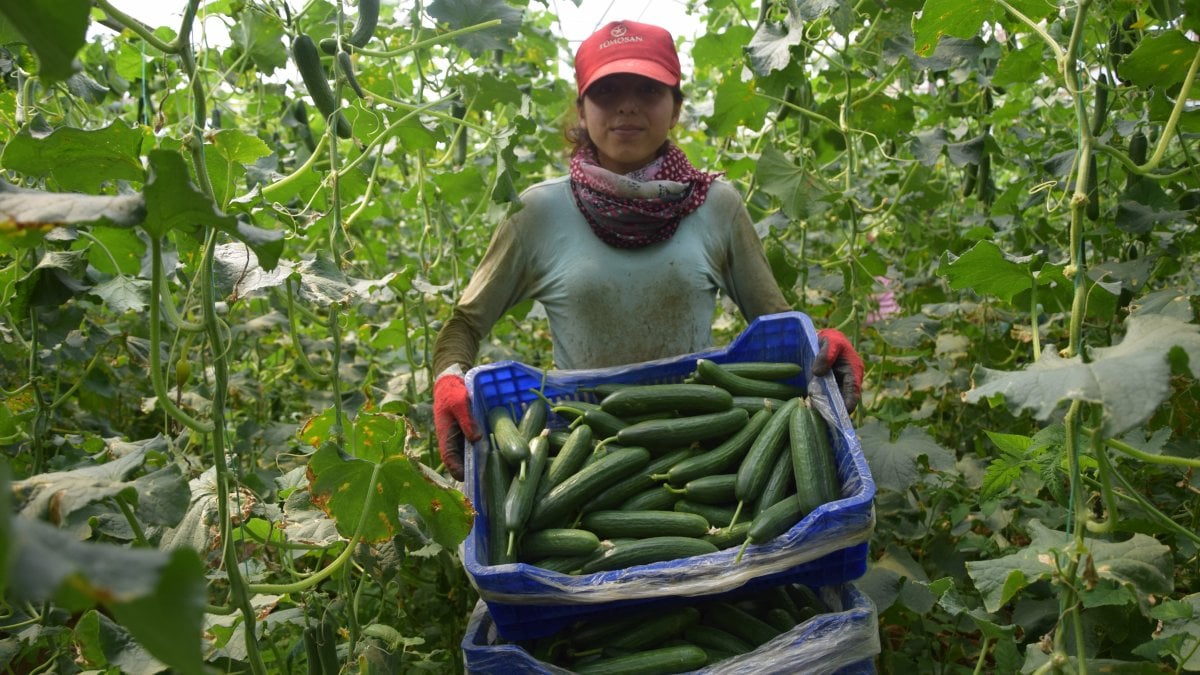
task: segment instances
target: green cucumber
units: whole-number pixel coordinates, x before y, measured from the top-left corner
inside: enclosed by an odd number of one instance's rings
[[[641,651],[627,655],[603,658],[577,665],[574,671],[580,675],[648,675],[652,673],[680,673],[694,670],[703,666],[709,658],[704,650],[692,644],[682,644]]]
[[[841,492],[834,452],[830,442],[826,423],[817,411],[806,402],[792,410],[789,422],[790,447],[797,494],[804,513],[810,512],[819,506],[839,498]]]
[[[685,640],[699,647],[735,654],[742,654],[750,651],[754,648],[746,641],[722,629],[707,624],[696,624],[685,629],[683,636]]]
[[[781,451],[763,489],[754,504],[754,511],[756,515],[790,494],[794,493],[794,474],[792,453],[788,451]]]
[[[294,40],[292,46],[293,59],[311,98],[328,125],[332,125],[337,136],[346,139],[353,137],[352,127],[342,112],[330,86],[316,46],[312,38],[305,34],[300,34]]]
[[[721,411],[729,409],[733,403],[732,396],[728,391],[712,385],[702,384],[653,384],[623,388],[610,394],[601,401],[601,409],[618,417],[627,418],[666,412],[676,412],[682,415],[688,415]]]
[[[700,514],[664,510],[650,511],[605,510],[588,513],[581,518],[580,527],[593,532],[598,536],[605,539],[620,538],[641,538],[659,536],[702,537],[710,530],[710,523]]]
[[[790,495],[755,516],[740,550],[734,562],[740,562],[742,556],[747,547],[752,544],[762,544],[786,532],[802,518],[805,512],[797,495]]]
[[[616,635],[604,644],[606,648],[632,650],[642,650],[655,645],[662,644],[675,637],[680,635],[688,628],[697,624],[701,616],[700,610],[693,606],[680,606],[653,612],[637,625],[635,630],[630,630]]]
[[[355,94],[359,98],[366,98],[366,93],[358,82],[353,63],[349,53],[344,51],[339,51],[335,57],[338,70],[345,82]]]
[[[505,498],[511,481],[509,466],[494,449],[486,454],[483,483],[485,491],[484,498],[487,507],[488,529],[488,560],[490,564],[497,565],[515,562],[514,556],[509,555],[507,545],[507,532],[503,515]]]
[[[515,541],[522,531],[532,511],[538,489],[538,484],[544,474],[549,452],[548,433],[543,433],[528,442],[529,456],[521,470],[514,475],[504,501],[504,520],[508,535],[508,549],[511,556],[515,551]]]
[[[521,537],[519,549],[522,559],[529,560],[552,557],[584,556],[594,554],[600,547],[600,540],[593,532],[584,529],[570,528],[552,528],[527,532]]]
[[[696,442],[730,435],[746,425],[750,415],[744,410],[739,408],[731,408],[720,412],[693,415],[671,419],[658,419],[639,422],[625,427],[616,434],[616,442],[623,444],[650,447],[672,446],[677,447]]]
[[[806,391],[801,387],[781,382],[758,379],[737,374],[725,368],[724,364],[719,364],[707,359],[697,359],[696,370],[700,380],[728,390],[733,396],[758,396],[785,400],[806,395]]]
[[[674,465],[695,455],[699,450],[688,447],[674,450],[654,458],[646,467],[623,479],[587,502],[581,508],[582,513],[621,508],[625,502],[659,483],[655,476],[667,471]]]
[[[540,400],[533,400],[528,403],[517,424],[518,429],[522,436],[528,440],[540,434],[546,427],[549,409],[545,403]]]
[[[577,556],[553,556],[529,561],[528,564],[548,570],[564,574],[574,575],[579,573],[583,565],[593,557],[594,553],[590,554]]]
[[[495,406],[488,411],[488,421],[496,446],[504,460],[512,467],[516,467],[529,458],[529,442],[521,433],[510,411],[505,406]]]
[[[763,409],[754,413],[740,430],[717,446],[691,459],[683,461],[671,468],[666,475],[667,481],[674,486],[681,486],[695,478],[723,471],[741,459],[754,440],[759,434],[773,414],[773,409]]]
[[[636,472],[650,462],[650,453],[644,447],[631,447],[615,450],[589,464],[550,490],[535,506],[528,525],[531,530],[558,526],[566,522],[579,507],[623,478]]]
[[[768,380],[784,380],[801,375],[804,371],[803,367],[797,363],[784,361],[780,362],[768,361],[749,361],[747,362],[729,362],[720,364],[721,368],[730,373],[751,379]]]
[[[766,484],[779,452],[783,449],[788,430],[788,424],[792,411],[796,409],[802,399],[795,397],[786,401],[783,407],[776,412],[764,427],[761,433],[756,437],[739,465],[735,490],[737,499],[742,502],[749,503],[757,500]]]
[[[545,478],[544,485],[547,490],[559,484],[575,473],[579,471],[593,451],[593,433],[591,427],[585,424],[581,424],[573,429],[562,443],[558,452],[550,463]]]
[[[674,536],[656,536],[617,543],[603,555],[594,559],[584,566],[582,572],[586,574],[684,558],[718,552],[717,546],[701,538]]]
[[[767,623],[782,632],[790,631],[798,623],[784,608],[769,608],[764,616]]]
[[[666,485],[656,485],[630,498],[618,507],[621,511],[670,510],[679,500],[679,495],[670,490]]]
[[[752,524],[748,519],[735,524],[722,526],[706,535],[704,539],[712,543],[720,549],[725,549],[740,545],[744,543],[748,532]]]
[[[733,403],[734,407],[739,407],[744,409],[752,415],[765,407],[773,410],[778,409],[785,401],[782,399],[756,396],[733,396]]]
[[[707,504],[724,504],[737,501],[735,496],[736,474],[713,474],[692,479],[681,488],[674,488],[683,498],[692,502]]]
[[[709,525],[715,528],[723,528],[729,526],[732,522],[736,512],[734,508],[729,506],[695,502],[685,498],[674,503],[672,510],[697,514],[705,518]]]
[[[380,10],[380,0],[358,0],[358,14],[354,28],[346,41],[355,47],[364,47],[373,35],[377,26]]]
[[[710,626],[724,630],[745,641],[755,648],[759,647],[777,636],[782,632],[766,622],[727,601],[717,601],[708,605],[703,613],[701,624]]]

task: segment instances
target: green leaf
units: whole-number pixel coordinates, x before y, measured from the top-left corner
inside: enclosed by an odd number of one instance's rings
[[[194,549],[179,549],[169,553],[152,549],[132,549],[111,545],[77,541],[66,533],[39,521],[15,518],[14,544],[16,559],[12,568],[12,587],[19,597],[34,602],[54,601],[68,610],[78,611],[101,603],[153,655],[167,665],[187,674],[205,673],[201,651],[201,631],[206,589],[203,565]]]
[[[345,433],[352,441],[354,456],[341,454],[333,443],[324,443],[309,459],[309,470],[313,500],[335,520],[339,534],[347,538],[352,537],[361,520],[363,526],[362,537],[366,542],[377,542],[392,538],[401,531],[400,509],[406,504],[415,510],[432,539],[447,550],[455,550],[468,534],[473,522],[474,510],[461,492],[435,481],[421,466],[403,453],[404,427],[399,418],[381,413],[361,413]],[[373,495],[368,515],[363,516],[368,492]]]
[[[919,16],[913,19],[913,32],[915,40],[915,52],[921,56],[930,56],[943,35],[965,39],[978,35],[984,22],[995,15],[995,4],[986,2],[962,2],[958,0],[926,0]]]
[[[791,162],[788,158],[773,146],[768,146],[762,152],[757,169],[756,176],[762,187],[763,191],[778,198],[783,212],[792,220],[802,220],[814,217],[830,209],[828,188],[818,177]]]
[[[1169,30],[1157,35],[1149,34],[1139,42],[1137,47],[1121,61],[1118,71],[1120,78],[1143,88],[1161,87],[1168,88],[1183,82],[1200,45],[1188,39],[1181,30]]]
[[[144,648],[140,646],[129,632],[107,616],[95,610],[88,610],[76,623],[72,632],[74,645],[78,648],[81,663],[93,667],[116,666],[122,673],[154,673],[164,671],[167,667],[155,658]]]
[[[469,33],[457,39],[456,43],[472,54],[477,56],[490,50],[509,49],[520,30],[522,19],[522,11],[511,6],[503,0],[435,0],[428,5],[426,10],[429,16],[455,30],[465,28],[496,19],[502,21],[499,26]]]
[[[235,129],[223,129],[210,134],[209,139],[211,146],[219,156],[229,162],[241,164],[253,164],[262,158],[271,156],[272,151],[262,139],[257,136]]]
[[[124,276],[117,276],[93,286],[89,291],[98,296],[110,310],[119,314],[127,312],[140,312],[148,306],[148,295],[150,287],[150,281],[145,279],[136,279]]]
[[[739,127],[762,128],[771,104],[767,99],[757,95],[753,82],[744,82],[736,75],[726,77],[718,84],[714,99],[713,113],[707,120],[708,131],[710,135],[719,137],[735,134]]]
[[[199,226],[213,226],[226,231],[236,230],[236,220],[232,217],[221,213],[211,199],[192,183],[183,157],[179,153],[165,150],[154,150],[149,153],[149,176],[144,189],[146,216],[143,226],[151,236],[161,237],[176,229],[192,230]]]
[[[113,121],[103,128],[92,130],[65,127],[57,129],[43,136],[35,137],[27,126],[6,142],[0,161],[6,169],[34,177],[51,178],[61,190],[70,192],[99,193],[104,184],[118,180],[140,183],[146,178],[139,155],[144,137],[140,129],[119,121]]]
[[[1033,519],[1030,523],[1031,542],[1017,553],[991,560],[966,562],[967,572],[982,595],[986,609],[990,612],[997,612],[1021,590],[1034,582],[1054,578],[1062,562],[1060,553],[1073,541],[1073,537],[1063,532],[1052,530]],[[1129,586],[1142,598],[1169,593],[1172,589],[1173,565],[1170,548],[1145,535],[1136,534],[1122,542],[1109,542],[1085,537],[1084,548],[1090,553],[1098,577]]]
[[[163,443],[160,437],[144,443],[127,454],[110,462],[68,471],[42,473],[14,483],[12,487],[21,515],[29,518],[42,519],[58,524],[65,522],[72,513],[89,505],[123,493],[132,496],[137,496],[132,484],[123,479],[143,465],[147,450],[153,445]]]
[[[1105,433],[1118,435],[1146,420],[1170,393],[1171,370],[1167,355],[1175,346],[1187,353],[1193,374],[1200,374],[1200,327],[1165,315],[1132,316],[1128,321],[1126,334],[1122,342],[1114,346],[1096,349],[1089,363],[1078,357],[1063,359],[1053,347],[1047,347],[1039,360],[1024,370],[1008,373],[981,367],[976,377],[976,385],[963,396],[971,404],[1000,393],[1013,410],[1031,410],[1038,419],[1047,420],[1062,401],[1079,400],[1100,404],[1104,412]]]
[[[1015,257],[1004,254],[996,244],[990,241],[980,241],[972,249],[960,256],[947,252],[946,257],[948,264],[939,267],[939,273],[949,279],[951,289],[969,288],[980,294],[993,295],[1009,303],[1015,295],[1032,287],[1033,283],[1031,264],[1037,259],[1033,256]]]
[[[752,70],[759,76],[768,76],[772,71],[783,70],[792,62],[791,47],[802,43],[804,31],[801,23],[792,21],[789,13],[789,22],[784,24],[765,23],[760,26],[747,47]]]
[[[76,70],[75,55],[84,45],[90,18],[91,2],[87,0],[55,0],[51,2],[21,2],[11,1],[0,3],[0,12],[13,26],[37,56],[39,61],[38,75],[49,84],[64,80]]]
[[[887,427],[872,419],[858,430],[859,439],[877,486],[882,489],[904,492],[920,480],[919,458],[925,456],[929,466],[935,470],[948,470],[954,467],[954,453],[938,444],[924,429],[913,426],[906,426],[895,441],[891,440]]]
[[[231,40],[242,52],[246,53],[259,71],[265,75],[271,75],[277,69],[285,68],[288,61],[288,51],[284,43],[285,31],[282,21],[277,14],[253,9],[248,9],[239,13],[238,19],[229,30]]]
[[[141,269],[141,261],[147,250],[146,243],[133,228],[103,227],[93,227],[90,231],[91,236],[99,243],[89,243],[87,249],[89,265],[104,273],[114,275],[121,274],[137,276]],[[140,195],[134,195],[138,210],[142,209]]]
[[[140,223],[144,217],[143,201],[140,195],[100,196],[49,192],[22,188],[0,181],[0,238],[23,247],[35,246],[46,231],[61,226],[94,223],[103,225],[130,226]]]

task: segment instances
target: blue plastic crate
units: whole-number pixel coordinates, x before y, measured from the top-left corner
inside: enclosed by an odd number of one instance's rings
[[[832,375],[808,382],[804,374],[791,382],[808,388],[810,403],[820,411],[829,425],[843,489],[842,498],[816,508],[786,533],[768,543],[748,547],[740,563],[733,564],[737,549],[586,575],[566,575],[523,563],[487,565],[488,514],[482,488],[482,462],[476,460],[490,452],[485,411],[497,405],[509,406],[516,417],[530,404],[543,405],[535,391],[541,389],[548,400],[595,400],[585,389],[602,383],[678,383],[693,371],[698,357],[718,362],[783,361],[799,363],[807,374],[817,349],[816,333],[808,316],[797,311],[759,317],[727,347],[627,366],[592,370],[544,371],[511,360],[477,367],[467,373],[466,382],[483,436],[465,452],[466,493],[478,511],[473,530],[464,543],[462,557],[466,571],[488,608],[500,635],[511,641],[550,635],[577,618],[626,606],[723,593],[738,589],[791,582],[817,587],[842,584],[862,576],[866,570],[867,542],[873,530],[875,485]],[[561,427],[566,422],[551,414],[548,424]]]
[[[815,616],[756,649],[693,672],[694,675],[743,675],[775,673],[803,673],[815,675],[869,675],[876,672],[874,659],[880,652],[878,616],[874,605],[868,597],[851,584],[821,589],[821,595],[835,611]],[[466,672],[471,675],[565,675],[572,671],[540,661],[518,645],[504,642],[496,630],[496,625],[485,604],[480,602],[473,613],[462,643]]]

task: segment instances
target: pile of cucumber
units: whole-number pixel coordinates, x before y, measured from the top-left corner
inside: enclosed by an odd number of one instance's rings
[[[806,514],[842,495],[835,457],[825,420],[810,406],[803,389],[784,382],[802,372],[798,364],[783,362],[718,363],[698,358],[694,372],[682,382],[665,384],[604,384],[587,389],[596,401],[531,402],[518,417],[505,405],[487,410],[491,447],[484,464],[483,485],[489,524],[487,551],[489,564],[524,562],[566,574],[587,574],[699,555],[739,546],[738,562],[749,544],[762,544],[787,531]],[[551,430],[546,424],[551,412],[570,424]]]
[[[658,607],[608,613],[598,618],[583,619],[554,635],[517,643],[536,659],[583,674],[613,675],[687,672],[751,651],[813,617],[832,611],[810,588],[797,584],[787,584],[749,593],[736,599],[709,599],[682,606]]]

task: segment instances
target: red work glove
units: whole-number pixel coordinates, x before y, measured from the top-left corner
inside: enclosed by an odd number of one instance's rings
[[[857,406],[861,398],[864,367],[862,359],[844,334],[836,329],[828,328],[817,331],[819,351],[812,364],[812,375],[820,377],[832,372],[848,412],[852,412]]]
[[[481,437],[470,412],[468,392],[463,377],[453,374],[447,374],[439,377],[435,382],[433,394],[433,411],[435,431],[437,436],[440,456],[450,474],[457,480],[461,481],[465,478],[462,451],[465,436],[467,440],[476,441]]]

